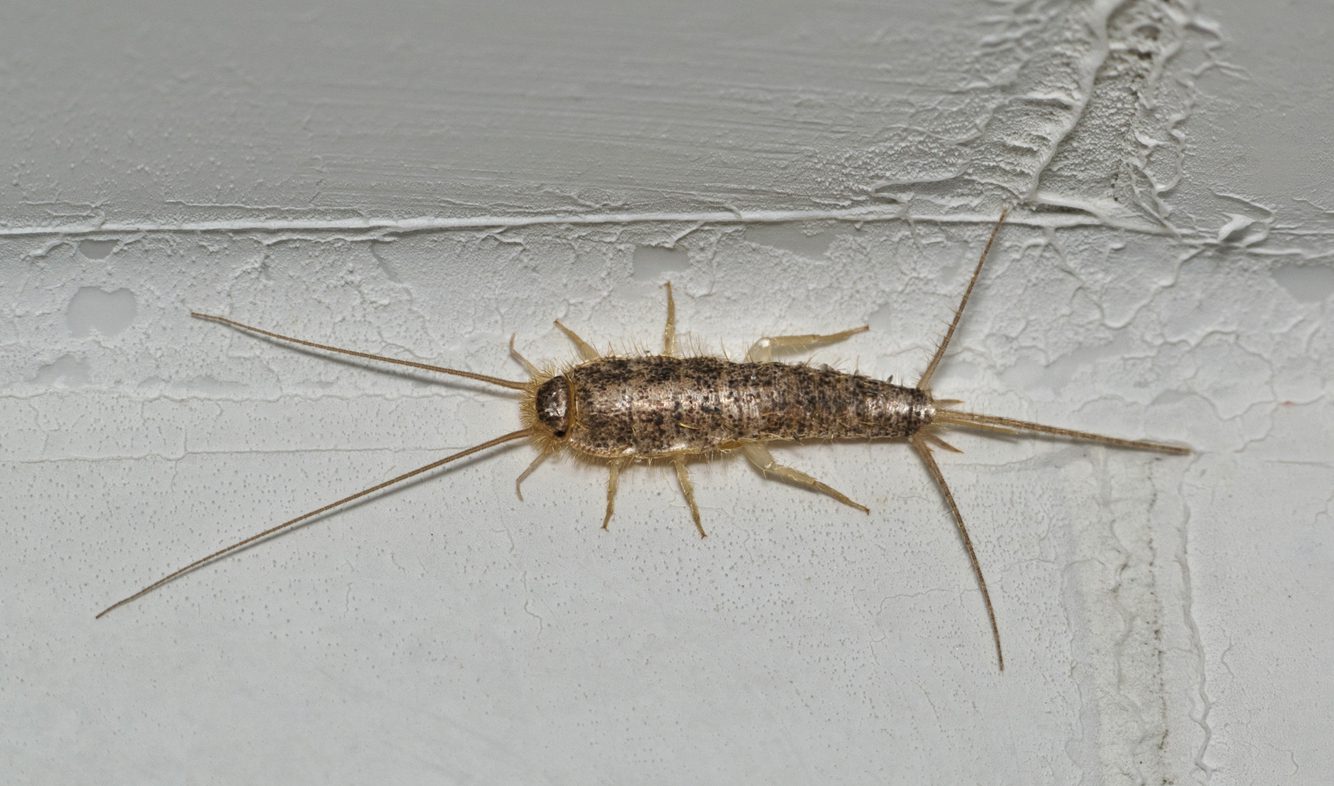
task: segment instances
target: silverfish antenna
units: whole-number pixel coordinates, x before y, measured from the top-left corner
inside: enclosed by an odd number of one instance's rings
[[[531,434],[530,429],[523,429],[493,439],[430,463],[313,510],[229,545],[181,568],[108,607],[95,616],[99,619],[114,609],[131,602],[196,569],[275,535],[313,517],[478,452]],[[287,343],[355,357],[465,378],[514,390],[527,391],[528,383],[508,380],[472,372],[343,348],[289,336],[242,323],[225,317],[197,312],[190,312],[194,318],[227,326],[241,331]]]
[[[273,536],[302,522],[350,502],[377,492],[460,459],[501,444],[529,436],[530,430],[522,429],[487,441],[432,462],[310,511],[238,541],[190,563],[172,572],[101,611],[95,618],[99,619],[120,606],[126,605],[199,568]]]
[[[342,348],[288,336],[249,325],[224,317],[196,312],[191,312],[192,317],[234,328],[246,332],[275,339],[280,341],[360,358],[372,360],[470,379],[514,390],[525,391],[529,383],[502,379],[472,372]]]

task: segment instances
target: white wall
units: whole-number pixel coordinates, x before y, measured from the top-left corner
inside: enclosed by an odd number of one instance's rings
[[[173,4],[136,0],[114,4],[16,3],[0,11],[0,146],[8,163],[0,189],[0,498],[5,504],[0,637],[0,750],[6,770],[24,782],[439,782],[1238,783],[1329,781],[1334,541],[1331,537],[1334,177],[1329,6],[1306,0],[1282,12],[1243,2],[652,3]],[[95,623],[93,613],[151,579],[234,539],[438,456],[517,427],[515,402],[480,389],[323,361],[187,318],[197,308],[314,339],[515,378],[504,344],[513,332],[529,357],[564,361],[574,355],[550,322],[558,316],[600,346],[655,348],[667,279],[677,287],[680,322],[704,350],[740,353],[756,335],[873,327],[816,359],[911,382],[924,365],[1002,202],[1019,202],[935,390],[982,410],[1093,430],[1188,441],[1200,452],[1183,460],[1058,443],[954,437],[966,454],[941,458],[989,574],[1009,662],[998,675],[977,590],[940,498],[903,445],[784,447],[780,456],[873,507],[870,517],[761,477],[735,458],[693,469],[709,539],[699,542],[667,469],[626,472],[611,533],[599,532],[606,473],[571,461],[551,462],[512,494],[532,450],[520,445],[345,511],[190,576]]]

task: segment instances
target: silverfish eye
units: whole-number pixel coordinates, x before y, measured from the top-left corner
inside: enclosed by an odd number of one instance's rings
[[[569,408],[570,395],[569,384],[564,376],[556,376],[541,385],[536,394],[536,407],[538,420],[549,429],[556,438],[564,438],[569,426]]]

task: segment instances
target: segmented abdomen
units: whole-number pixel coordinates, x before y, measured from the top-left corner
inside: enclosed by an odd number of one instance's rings
[[[935,414],[929,397],[917,390],[833,369],[778,363],[739,363],[711,357],[678,358],[661,356],[603,358],[577,366],[564,374],[570,382],[575,414],[569,442],[575,450],[595,456],[650,458],[683,453],[708,453],[747,441],[770,440],[901,438],[913,434]]]

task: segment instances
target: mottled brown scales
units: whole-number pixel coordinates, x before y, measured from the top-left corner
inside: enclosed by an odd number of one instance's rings
[[[662,355],[638,357],[606,357],[575,366],[543,387],[550,397],[565,397],[567,389],[578,406],[565,434],[569,449],[590,457],[648,459],[711,454],[751,442],[817,440],[906,438],[931,421],[935,407],[922,391],[824,367],[770,362],[736,362],[714,357],[672,357]],[[551,413],[560,409],[539,395],[536,406]]]
[[[560,372],[543,372],[510,348],[531,379],[515,381],[331,346],[270,332],[221,317],[199,314],[194,316],[274,340],[461,377],[521,392],[520,414],[525,427],[445,457],[281,523],[198,559],[103,610],[98,618],[198,568],[333,509],[491,447],[527,437],[537,443],[538,455],[516,481],[516,487],[550,455],[564,450],[605,462],[609,472],[603,528],[612,519],[620,471],[633,461],[670,460],[698,534],[705,535],[686,460],[736,450],[762,473],[821,493],[866,513],[869,509],[816,478],[778,462],[768,450],[768,442],[843,439],[904,439],[911,445],[942,494],[975,575],[990,626],[1000,669],[1005,668],[998,624],[981,566],[956,501],[935,459],[932,446],[955,450],[938,435],[947,428],[1044,435],[1177,455],[1189,452],[1185,446],[1142,440],[1131,440],[954,409],[955,402],[932,398],[931,378],[944,356],[1005,216],[1003,212],[982,252],[949,327],[915,388],[822,367],[772,362],[773,351],[799,352],[843,340],[868,329],[864,326],[833,334],[766,337],[754,343],[741,363],[713,357],[678,357],[672,288],[667,284],[667,315],[661,356],[604,357],[563,323],[555,323],[574,343],[581,361]]]

